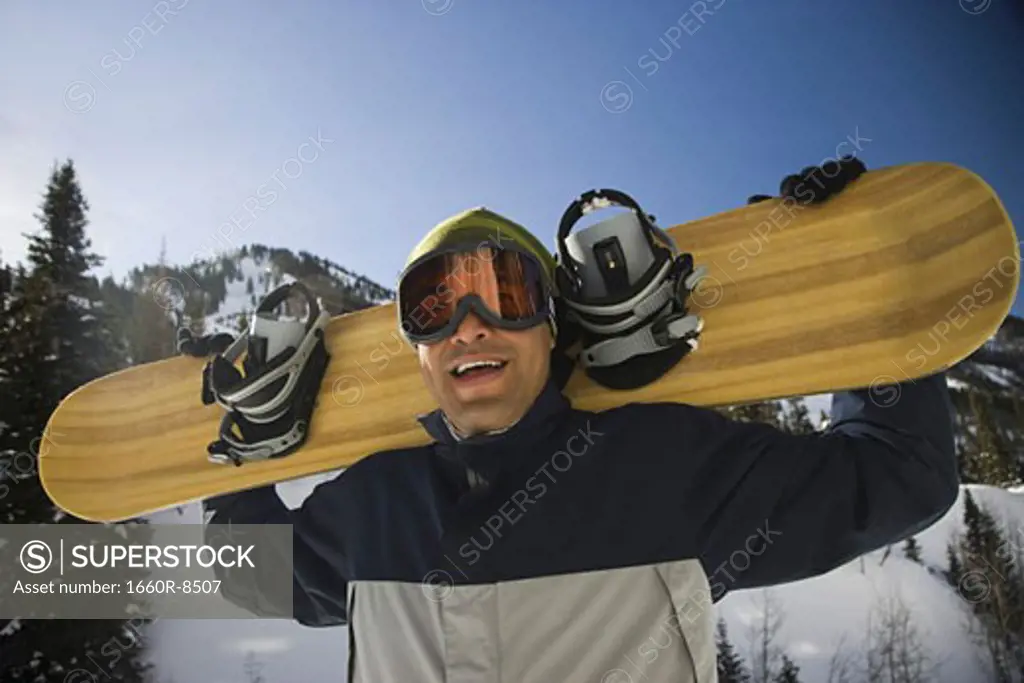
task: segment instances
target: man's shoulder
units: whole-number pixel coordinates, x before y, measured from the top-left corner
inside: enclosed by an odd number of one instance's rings
[[[573,411],[580,414],[599,430],[634,443],[646,442],[660,443],[667,439],[687,438],[691,435],[710,431],[728,430],[728,417],[712,407],[683,402],[663,401],[629,402],[596,411]]]
[[[689,422],[692,417],[692,411],[701,409],[690,404],[667,402],[630,402],[598,410],[572,409],[569,425],[583,426],[587,425],[603,433],[622,436],[632,439],[647,435],[653,437],[663,432],[663,427],[675,432],[681,424]]]
[[[421,446],[380,450],[364,456],[345,470],[346,480],[351,481],[355,478],[371,477],[375,479],[401,477],[422,471],[428,463],[433,446],[433,442]]]
[[[654,402],[629,402],[603,409],[593,411],[574,408],[573,413],[579,415],[583,415],[604,421],[614,422],[627,421],[632,419],[649,417],[654,418],[685,416],[689,411],[700,410],[700,407],[682,402],[656,401]]]

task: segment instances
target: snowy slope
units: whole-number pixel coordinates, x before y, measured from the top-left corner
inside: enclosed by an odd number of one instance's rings
[[[277,286],[276,282],[283,284],[289,283],[295,280],[291,275],[277,272],[272,266],[258,263],[251,255],[238,259],[239,275],[226,283],[226,296],[217,311],[205,317],[205,329],[208,334],[223,332],[234,334],[238,332],[238,319],[244,313],[248,319],[258,303],[269,291]],[[254,291],[251,295],[246,292],[247,282],[251,277],[254,284]],[[256,303],[252,302],[254,296]]]
[[[946,568],[946,545],[952,534],[962,532],[963,490],[969,489],[977,502],[1015,529],[1024,521],[1024,492],[972,485],[963,487],[958,501],[945,516],[918,536],[923,566],[905,559],[899,546],[894,546],[882,565],[883,550],[876,551],[822,576],[769,589],[781,605],[785,616],[778,636],[779,643],[799,667],[801,680],[812,683],[828,681],[829,661],[842,638],[855,651],[863,641],[868,617],[873,605],[889,596],[900,596],[911,611],[924,643],[939,667],[933,680],[937,683],[964,683],[987,680],[975,653],[966,643],[963,614],[968,602],[937,574]],[[749,629],[761,613],[763,602],[762,591],[743,591],[728,596],[718,605],[719,613],[726,621],[731,639],[745,658],[749,658]]]

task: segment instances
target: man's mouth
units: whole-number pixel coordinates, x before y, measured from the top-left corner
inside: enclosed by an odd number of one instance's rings
[[[499,374],[507,365],[509,361],[493,359],[495,360],[469,360],[455,364],[449,371],[450,376],[458,380],[464,380],[474,378],[480,378],[492,376]]]

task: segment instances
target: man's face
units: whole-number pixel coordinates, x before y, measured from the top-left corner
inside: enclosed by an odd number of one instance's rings
[[[467,436],[510,426],[521,418],[535,401],[548,377],[552,342],[550,327],[543,323],[527,330],[511,331],[491,327],[471,312],[451,337],[433,344],[418,346],[419,363],[425,383],[442,410],[458,431]],[[463,371],[466,365],[475,361],[497,362],[501,367],[484,367]]]

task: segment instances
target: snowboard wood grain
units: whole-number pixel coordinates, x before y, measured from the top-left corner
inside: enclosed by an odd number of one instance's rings
[[[1008,314],[1019,284],[1020,248],[1011,221],[995,192],[974,173],[946,163],[919,163],[870,171],[822,207],[774,199],[679,225],[668,230],[679,246],[708,268],[708,276],[693,295],[693,310],[705,319],[700,346],[657,383],[634,391],[609,391],[593,383],[578,369],[565,390],[578,409],[601,410],[631,402],[671,401],[716,406],[822,393],[918,378],[953,365],[984,344]],[[308,441],[302,450],[285,458],[238,467],[209,463],[205,446],[215,438],[222,410],[200,404],[202,359],[177,357],[123,370],[86,384],[67,396],[50,418],[40,450],[40,476],[47,494],[65,511],[90,521],[119,521],[220,494],[347,467],[373,452],[429,442],[414,417],[435,407],[421,379],[415,353],[400,337],[393,303],[333,318],[327,331],[332,361],[324,378]],[[891,400],[892,394],[879,392],[879,401]]]

